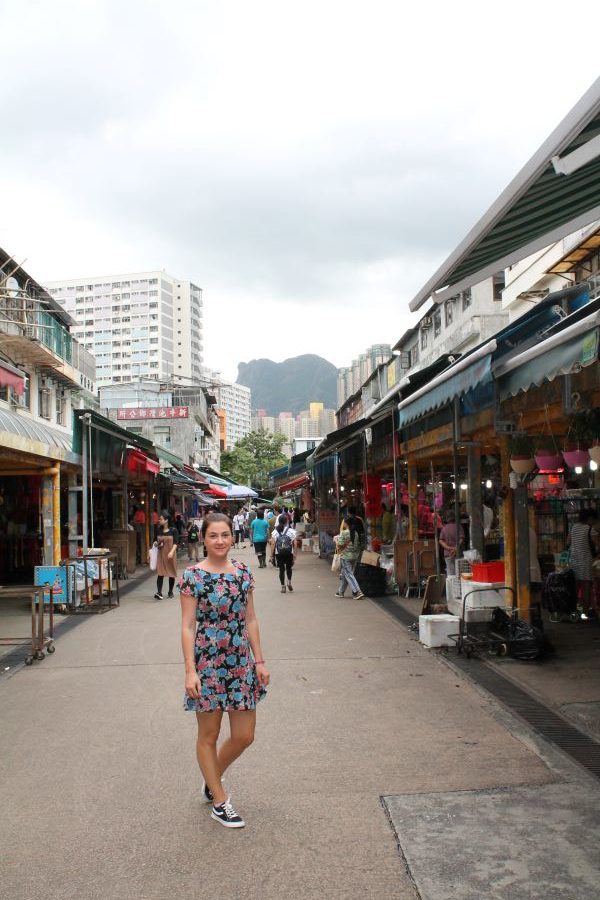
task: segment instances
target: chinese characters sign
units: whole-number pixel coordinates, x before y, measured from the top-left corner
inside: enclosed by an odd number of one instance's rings
[[[189,417],[189,407],[169,407],[147,408],[139,407],[141,408],[129,408],[117,409],[117,420],[133,420],[156,419],[180,419]]]

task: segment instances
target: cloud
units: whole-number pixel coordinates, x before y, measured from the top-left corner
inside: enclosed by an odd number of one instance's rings
[[[490,27],[489,12],[471,4],[404,6],[388,0],[287,4],[270,0],[216,2],[179,0],[169,5],[152,0],[54,0],[53,4],[12,0],[3,4],[4,51],[0,59],[0,91],[3,113],[0,179],[5,217],[1,237],[4,248],[30,260],[31,274],[39,280],[160,267],[201,284],[205,293],[207,358],[221,360],[220,317],[225,308],[235,327],[226,352],[239,359],[272,353],[275,358],[316,351],[342,366],[370,342],[396,341],[406,326],[408,302],[597,75],[593,54],[557,70],[541,66],[531,47],[556,46],[552,0],[541,19],[536,10],[509,0]],[[584,1],[579,10],[582,21],[596,6]],[[282,340],[279,322],[291,323]]]

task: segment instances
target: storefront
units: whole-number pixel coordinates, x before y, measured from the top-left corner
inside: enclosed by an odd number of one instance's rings
[[[55,565],[59,562],[68,538],[68,485],[81,466],[81,457],[72,451],[71,439],[59,430],[7,409],[1,409],[0,417],[0,584],[33,584],[33,568],[37,565]]]

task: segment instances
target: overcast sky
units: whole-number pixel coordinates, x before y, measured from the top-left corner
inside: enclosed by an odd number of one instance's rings
[[[340,367],[374,342],[395,342],[411,322],[408,302],[599,74],[596,55],[587,40],[599,21],[598,2],[580,2],[569,19],[564,2],[446,3],[403,4],[397,0],[169,0],[0,0],[2,123],[0,185],[0,243],[39,281],[162,268],[205,289],[205,363],[234,378],[238,362],[265,356],[277,361],[302,353],[318,353]]]

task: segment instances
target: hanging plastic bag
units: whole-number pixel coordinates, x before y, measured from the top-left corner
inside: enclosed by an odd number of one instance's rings
[[[341,570],[341,556],[336,553],[333,557],[331,567],[332,572],[339,574]]]
[[[149,563],[151,571],[156,571],[158,563],[158,545],[153,545],[150,550],[149,555]]]

